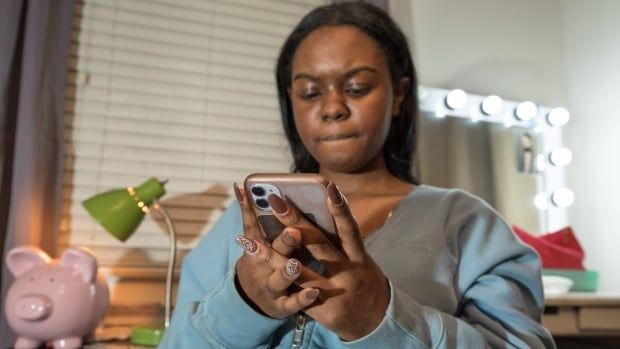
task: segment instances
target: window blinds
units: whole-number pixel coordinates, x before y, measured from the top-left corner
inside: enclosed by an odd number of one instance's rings
[[[288,172],[291,160],[281,129],[274,78],[275,59],[284,39],[303,15],[327,0],[183,0],[87,0],[78,3],[74,23],[70,67],[65,106],[65,165],[62,218],[59,246],[62,250],[69,245],[87,246],[93,250],[102,266],[117,268],[163,268],[167,260],[168,237],[162,220],[155,214],[145,219],[135,234],[123,244],[105,232],[86,212],[80,203],[92,195],[114,188],[138,185],[151,176],[169,180],[166,194],[161,201],[173,218],[178,234],[179,260],[195,245],[231,201],[232,181],[241,183],[249,172]]]

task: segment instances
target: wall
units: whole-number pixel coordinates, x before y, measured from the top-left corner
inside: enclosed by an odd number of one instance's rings
[[[586,267],[600,271],[600,292],[620,292],[620,276],[615,270],[620,264],[620,226],[612,217],[618,216],[620,205],[614,201],[620,197],[617,175],[620,171],[620,157],[614,154],[620,147],[620,114],[614,104],[620,81],[620,24],[616,17],[620,10],[620,2],[613,0],[582,1],[578,0],[524,0],[518,1],[496,0],[393,0],[390,5],[397,20],[410,37],[421,84],[446,88],[459,88],[479,94],[495,93],[507,99],[518,100],[529,99],[546,106],[565,106],[571,113],[572,119],[564,129],[564,144],[573,151],[574,161],[566,170],[567,186],[575,191],[576,202],[568,211],[568,222],[574,228],[586,251]],[[504,184],[513,188],[506,200],[520,198],[512,180]]]
[[[562,64],[561,19],[557,14],[558,1],[524,0],[520,1],[474,0],[463,1],[451,0],[396,0],[390,3],[397,19],[410,38],[421,84],[446,88],[459,88],[478,94],[497,94],[509,100],[530,100],[548,106],[558,105],[563,99],[563,68]],[[493,204],[511,224],[516,224],[530,231],[540,232],[539,213],[533,202],[536,178],[530,175],[519,174],[516,170],[516,151],[513,145],[520,136],[507,131],[502,135],[493,131],[491,142],[494,173],[492,186],[495,198]]]
[[[563,0],[561,12],[563,24],[564,64],[566,83],[566,104],[572,115],[571,121],[564,129],[565,143],[574,153],[574,162],[566,172],[567,183],[575,192],[576,202],[568,211],[569,221],[583,243],[586,253],[586,266],[600,271],[600,290],[620,293],[620,275],[617,270],[620,265],[620,225],[618,221],[620,214],[620,155],[620,113],[618,109],[620,77],[620,22],[617,17],[620,12],[620,0],[597,0],[593,1]]]

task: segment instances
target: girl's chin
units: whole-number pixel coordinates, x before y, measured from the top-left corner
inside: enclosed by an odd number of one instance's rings
[[[338,157],[331,157],[328,159],[321,159],[324,160],[319,162],[321,169],[328,170],[332,172],[343,173],[353,173],[358,172],[367,165],[367,164],[359,159],[353,159],[350,157],[346,157],[342,158]]]

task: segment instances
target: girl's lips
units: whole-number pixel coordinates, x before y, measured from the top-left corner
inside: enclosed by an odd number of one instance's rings
[[[321,142],[338,141],[347,139],[359,137],[358,136],[357,134],[341,134],[339,135],[332,135],[321,137],[320,136],[318,140]]]

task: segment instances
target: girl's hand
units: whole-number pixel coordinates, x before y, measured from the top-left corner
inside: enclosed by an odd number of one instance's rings
[[[302,243],[325,268],[325,272],[322,278],[302,282],[301,286],[321,290],[322,301],[306,309],[305,312],[324,326],[337,334],[342,340],[351,341],[362,337],[373,331],[381,322],[385,315],[390,297],[389,285],[386,277],[366,251],[360,231],[346,200],[335,184],[331,183],[328,187],[329,198],[327,204],[334,218],[337,232],[342,244],[340,249],[333,247],[325,235],[291,204],[274,195],[270,195],[268,199],[278,219],[289,228],[297,228],[301,233]]]
[[[234,240],[246,251],[236,264],[236,273],[240,294],[257,310],[273,318],[284,318],[300,311],[312,304],[319,295],[319,290],[310,288],[289,294],[288,288],[296,281],[310,280],[320,278],[319,275],[306,268],[297,260],[293,258],[288,258],[301,240],[300,232],[293,228],[286,228],[270,246],[264,239],[246,195],[244,191],[235,184],[234,189],[242,211],[244,234]]]

